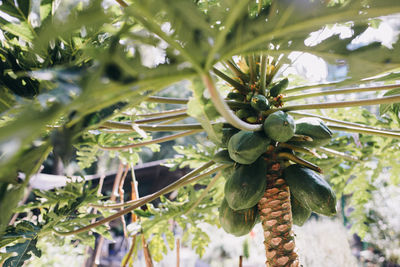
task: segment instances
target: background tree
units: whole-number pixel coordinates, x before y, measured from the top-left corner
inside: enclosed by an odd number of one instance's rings
[[[237,129],[254,132],[261,131],[263,121],[276,111],[288,112],[295,117],[317,117],[326,122],[331,130],[358,134],[352,135],[337,133],[327,147],[312,150],[290,146],[278,163],[273,161],[279,153],[277,144],[273,144],[268,172],[277,172],[276,182],[287,160],[318,170],[326,170],[338,195],[351,194],[353,228],[361,234],[368,232],[363,206],[371,197],[375,179],[385,170],[393,176],[387,182],[398,185],[396,157],[399,133],[395,128],[398,122],[398,92],[399,42],[396,38],[389,47],[377,42],[363,43],[357,42],[369,28],[383,21],[400,10],[397,0],[337,1],[252,1],[246,0],[202,1],[176,0],[158,1],[152,0],[111,3],[99,1],[62,3],[58,6],[52,1],[5,1],[1,4],[1,74],[0,189],[0,217],[1,246],[6,246],[2,259],[6,266],[19,266],[33,254],[41,256],[35,245],[39,237],[49,236],[58,241],[69,235],[88,243],[94,242],[90,230],[107,236],[106,223],[132,211],[141,218],[137,223],[146,239],[150,239],[150,249],[158,260],[162,256],[154,252],[167,250],[161,236],[170,218],[194,237],[192,245],[201,256],[209,237],[196,225],[201,221],[218,224],[218,208],[224,196],[224,183],[215,172],[227,176],[229,164],[215,164],[211,157],[222,147],[223,130],[229,125]],[[214,145],[179,150],[194,170],[159,192],[120,204],[105,204],[90,186],[80,183],[71,183],[64,189],[35,193],[42,200],[17,208],[31,177],[51,152],[68,164],[75,151],[83,168],[91,165],[103,150],[119,151],[109,154],[129,164],[137,164],[139,147],[152,145],[177,138],[204,132]],[[271,94],[274,83],[282,80],[280,70],[290,63],[291,52],[311,53],[331,64],[347,66],[345,78],[326,84],[308,84],[305,80],[294,86],[292,77],[284,94]],[[253,116],[238,117],[232,112],[249,105],[248,100],[238,101],[223,98],[232,87],[244,96],[252,95],[254,91],[267,97],[272,107]],[[190,99],[155,97],[163,89],[183,80],[193,93]],[[279,257],[267,250],[268,264],[281,266],[296,262],[296,255],[274,248]],[[332,26],[339,25],[350,29],[351,35],[344,37],[334,34],[311,43],[309,38]],[[161,196],[179,188],[178,198],[173,202],[163,198],[159,209],[150,206],[145,213],[138,208]],[[11,226],[7,227],[13,213],[37,209],[42,215],[30,221],[18,220]],[[355,100],[337,102],[308,101],[313,97],[356,94]],[[169,103],[187,105],[182,109],[156,112],[155,105],[142,103]],[[159,61],[149,62],[144,50],[150,47],[161,54]],[[381,116],[377,116],[359,106],[380,105]],[[156,131],[173,131],[178,133],[154,139],[149,134]],[[341,108],[354,107],[345,111],[340,110],[321,115],[320,110]],[[196,119],[197,123],[175,123],[188,116]],[[165,231],[170,247],[174,245],[172,232]],[[108,209],[122,207],[127,207],[111,215]],[[194,190],[193,182],[206,186],[200,190]],[[371,92],[366,99],[357,98],[363,92]],[[99,214],[86,213],[93,207],[98,208]],[[266,239],[269,245],[283,236]],[[262,214],[264,224],[271,219]],[[288,197],[279,204],[290,204]],[[290,234],[290,219],[285,232]],[[297,112],[314,109],[315,113]],[[91,223],[92,219],[102,217],[99,221]],[[286,185],[279,189],[289,192]],[[137,250],[139,238],[133,244]],[[282,244],[290,244],[291,238]],[[277,184],[270,184],[272,190]]]

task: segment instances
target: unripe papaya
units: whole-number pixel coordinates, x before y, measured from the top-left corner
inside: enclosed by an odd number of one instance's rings
[[[242,236],[248,234],[252,229],[256,223],[258,216],[258,209],[256,205],[248,209],[240,210],[236,211],[230,208],[225,198],[220,205],[219,212],[219,217],[220,223],[223,229],[228,233],[232,234],[236,236]]]
[[[265,120],[263,125],[264,131],[268,137],[276,141],[281,142],[285,142],[292,138],[296,130],[296,126],[293,117],[286,113],[282,111],[277,111],[277,112],[270,114]]]
[[[240,109],[235,113],[237,117],[241,119],[245,119],[247,118],[255,115],[255,112],[254,111],[250,109],[244,108],[245,109]]]
[[[235,162],[230,158],[228,150],[225,149],[218,152],[213,156],[212,160],[217,163],[224,164],[234,164]]]
[[[307,221],[310,216],[312,212],[311,210],[305,207],[291,194],[290,198],[291,202],[292,219],[294,224],[301,226]]]
[[[294,143],[299,145],[313,147],[317,147],[325,145],[331,141],[332,135],[331,131],[328,127],[322,120],[318,118],[306,117],[296,121],[296,134],[309,136],[314,140],[309,142],[302,142]]]
[[[242,164],[251,164],[259,158],[266,151],[267,147],[270,143],[270,139],[261,132],[244,131],[240,131],[231,137],[228,143],[228,149],[230,157],[235,161]]]
[[[243,101],[245,99],[245,95],[242,94],[238,92],[229,92],[227,96],[228,99],[236,100],[239,101]]]
[[[269,103],[266,97],[262,95],[255,95],[251,98],[251,102],[250,103],[253,108],[258,111],[264,111],[269,109]]]
[[[249,123],[256,123],[258,119],[256,116],[249,116],[251,117],[247,117],[245,120]]]
[[[239,129],[232,127],[228,127],[230,128],[222,128],[222,132],[221,147],[228,147],[228,143],[230,139],[232,136],[240,131]]]
[[[328,183],[317,173],[309,169],[298,164],[294,164],[286,168],[283,173],[284,178],[288,184],[291,192],[296,199],[300,202],[302,206],[322,215],[331,216],[336,214],[336,195]]]
[[[264,159],[260,156],[253,164],[249,165],[240,165],[236,167],[233,174],[226,182],[224,190],[226,200],[231,208],[235,210],[238,210],[250,208],[257,204],[262,197],[264,193],[265,189],[267,185],[266,172],[267,168],[267,164]]]

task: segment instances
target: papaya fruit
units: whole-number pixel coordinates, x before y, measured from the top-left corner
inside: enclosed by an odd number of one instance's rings
[[[228,167],[223,169],[221,173],[222,177],[226,180],[230,179],[233,175],[237,166],[233,165],[232,165]]]
[[[261,132],[244,131],[240,131],[231,137],[228,143],[228,149],[230,157],[235,161],[241,164],[251,164],[255,161],[266,151],[267,147],[270,143],[270,139]]]
[[[212,160],[217,163],[224,164],[234,164],[235,162],[230,158],[228,150],[225,149],[218,152],[213,156]]]
[[[259,111],[264,111],[269,109],[269,103],[266,97],[262,95],[258,94],[260,95],[254,95],[251,99],[250,105],[256,110]]]
[[[240,109],[235,113],[237,117],[239,117],[241,119],[245,119],[252,116],[256,115],[256,114],[253,110],[245,108],[241,109]]]
[[[278,82],[274,83],[270,89],[269,94],[270,92],[270,96],[275,97],[276,97],[284,91],[288,86],[289,82],[287,78],[284,78]]]
[[[264,159],[260,156],[253,164],[249,165],[240,165],[236,167],[234,171],[232,176],[226,181],[224,191],[226,200],[231,208],[235,210],[238,210],[250,208],[257,204],[257,203],[262,197],[264,193],[267,183],[266,175],[267,165]]]
[[[227,148],[228,147],[228,143],[231,137],[235,134],[239,132],[240,130],[233,127],[225,127],[223,128],[222,129],[222,134],[221,143],[221,147]]]
[[[302,204],[302,206],[322,215],[331,216],[336,213],[336,195],[328,183],[317,173],[309,169],[298,164],[294,164],[286,168],[283,173],[284,178],[288,184],[291,192],[296,199]]]
[[[247,117],[246,120],[245,118],[246,122],[251,123],[256,123],[258,119],[256,116],[249,116],[251,117]]]
[[[240,101],[244,101],[245,99],[245,95],[240,93],[241,92],[229,92],[227,96],[228,99]]]
[[[296,121],[296,134],[309,136],[314,140],[309,142],[302,142],[294,143],[295,145],[299,145],[313,147],[317,147],[325,145],[329,143],[332,137],[332,132],[328,127],[321,119],[317,118],[307,117],[308,118],[303,118]]]
[[[269,115],[265,120],[263,126],[264,131],[268,137],[276,141],[281,142],[286,142],[294,136],[296,130],[296,126],[293,117],[286,113],[282,111],[278,111]]]
[[[240,210],[236,211],[230,208],[225,198],[220,205],[219,212],[219,217],[220,223],[222,227],[226,232],[236,236],[242,236],[248,234],[252,229],[256,223],[258,217],[258,209],[256,205],[248,209]]]
[[[291,202],[292,219],[294,224],[301,226],[307,221],[310,216],[312,212],[311,210],[305,207],[291,194],[290,198]]]

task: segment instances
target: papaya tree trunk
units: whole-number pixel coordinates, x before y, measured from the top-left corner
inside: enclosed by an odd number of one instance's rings
[[[268,160],[267,183],[267,187],[263,197],[261,199],[258,204],[259,211],[263,229],[264,231],[264,242],[267,260],[265,265],[268,267],[280,267],[284,266],[295,267],[299,266],[298,254],[295,251],[295,244],[294,235],[292,231],[292,216],[290,198],[290,193],[288,185],[282,177],[282,171],[281,164],[276,161],[272,161]]]

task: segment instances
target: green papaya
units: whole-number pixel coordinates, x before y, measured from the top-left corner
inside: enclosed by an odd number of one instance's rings
[[[230,179],[233,175],[237,166],[233,165],[232,165],[228,167],[223,169],[221,173],[223,175],[221,176],[225,178],[225,180],[226,180]]]
[[[252,164],[250,165],[240,165],[236,167],[232,176],[226,182],[224,190],[226,200],[231,208],[235,210],[238,210],[250,208],[257,204],[263,195],[267,184],[266,173],[267,168],[267,164],[264,159],[261,157]]]
[[[267,147],[270,143],[270,139],[260,132],[244,131],[240,131],[231,137],[228,143],[228,149],[230,157],[235,161],[242,164],[251,164],[259,158],[266,151]]]
[[[245,99],[245,95],[242,94],[238,92],[229,92],[227,96],[228,99],[240,101],[244,101]]]
[[[290,81],[286,78],[283,79],[276,83],[274,83],[270,89],[270,96],[275,97],[282,93],[288,86],[289,82]]]
[[[256,123],[258,119],[258,117],[254,116],[250,116],[252,117],[247,117],[246,120],[246,122],[251,123]]]
[[[253,110],[244,108],[242,109],[240,109],[235,113],[237,117],[241,119],[245,119],[252,116],[256,115],[256,114]]]
[[[230,158],[228,150],[225,149],[218,152],[213,156],[212,160],[217,163],[224,164],[234,164],[235,162]]]
[[[269,103],[266,97],[262,95],[256,95],[251,98],[251,102],[250,103],[253,108],[258,111],[264,111],[269,109]]]
[[[230,139],[232,136],[240,131],[239,129],[232,127],[225,127],[223,128],[222,129],[222,134],[221,143],[221,147],[227,148],[228,147],[228,143]]]
[[[223,229],[228,233],[232,234],[236,236],[242,236],[248,234],[252,229],[256,223],[258,217],[258,209],[256,205],[248,209],[240,210],[236,211],[230,208],[225,198],[220,205],[219,212],[219,217],[220,223]]]
[[[305,207],[317,213],[328,216],[333,216],[336,212],[336,195],[330,186],[320,175],[313,171],[298,164],[294,164],[286,168],[283,173],[284,178],[288,184],[291,192],[296,199]]]
[[[296,134],[309,136],[314,140],[309,142],[298,142],[293,144],[312,147],[317,147],[325,145],[330,142],[332,136],[332,132],[328,127],[322,120],[318,118],[306,117],[296,121]]]
[[[296,130],[296,126],[293,117],[288,114],[284,112],[279,110],[279,111],[273,113],[268,116],[265,120],[263,125],[264,131],[268,137],[276,141],[281,142],[286,142],[294,136]]]
[[[291,194],[290,198],[291,202],[292,219],[294,224],[301,226],[307,221],[310,216],[312,212],[311,210],[305,207]]]

